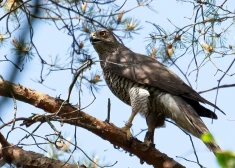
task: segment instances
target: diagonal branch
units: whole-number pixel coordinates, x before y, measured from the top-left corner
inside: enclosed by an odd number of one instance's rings
[[[45,111],[49,113],[55,114],[65,120],[62,122],[66,123],[84,128],[102,138],[103,139],[108,141],[114,145],[118,146],[122,148],[130,153],[135,155],[143,161],[157,168],[164,168],[168,167],[173,168],[183,168],[183,166],[169,157],[165,154],[154,148],[151,148],[146,151],[146,145],[142,142],[134,138],[131,145],[127,138],[125,133],[121,129],[117,127],[112,124],[107,123],[93,117],[84,112],[80,111],[74,106],[69,104],[64,104],[62,108],[61,106],[64,101],[60,99],[51,97],[50,96],[22,86],[21,85],[17,85],[7,81],[0,81],[0,96],[8,97],[12,97],[11,93],[14,95],[15,99],[19,100],[32,105]]]

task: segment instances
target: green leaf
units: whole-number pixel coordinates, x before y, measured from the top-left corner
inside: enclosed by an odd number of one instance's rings
[[[235,166],[235,153],[230,151],[220,151],[222,152],[218,152],[216,153],[217,159],[217,160],[219,164],[222,168],[234,168]]]
[[[202,134],[201,138],[203,142],[207,143],[212,142],[214,142],[214,138],[211,133],[205,133],[203,134]]]

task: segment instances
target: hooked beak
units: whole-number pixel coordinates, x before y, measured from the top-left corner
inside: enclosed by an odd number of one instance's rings
[[[95,31],[94,33],[93,31],[90,35],[90,41],[92,44],[93,45],[97,43],[101,42],[101,40],[97,38]]]

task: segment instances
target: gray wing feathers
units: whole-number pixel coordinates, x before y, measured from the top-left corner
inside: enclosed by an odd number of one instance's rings
[[[107,58],[104,64],[106,67],[110,69],[116,74],[129,79],[137,83],[138,83],[155,87],[161,90],[174,95],[180,96],[204,103],[206,103],[212,106],[217,109],[223,113],[225,113],[212,103],[208,101],[202,97],[195,91],[190,87],[174,73],[168,68],[156,60],[146,56],[139,54],[133,52],[127,48],[122,51],[117,51],[108,57]]]

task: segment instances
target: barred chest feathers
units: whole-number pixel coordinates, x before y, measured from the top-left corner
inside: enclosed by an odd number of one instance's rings
[[[132,82],[131,80],[121,77],[115,74],[110,70],[108,68],[102,67],[105,80],[108,86],[114,95],[115,95],[121,100],[127,104],[132,106],[133,110],[137,111],[144,116],[145,116],[150,112],[159,111],[156,109],[160,107],[164,108],[164,107],[160,105],[160,101],[161,97],[164,93],[153,87],[144,86],[144,85]]]

